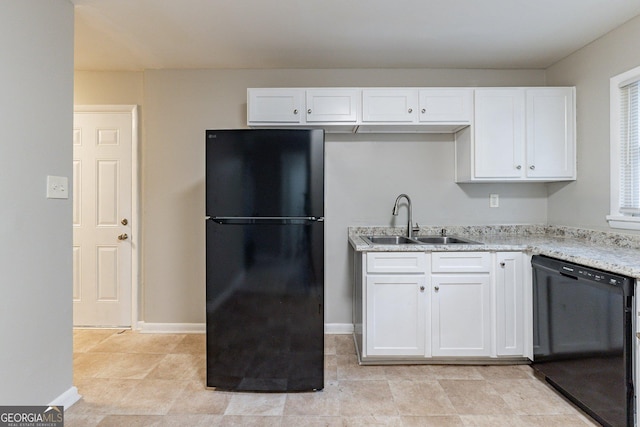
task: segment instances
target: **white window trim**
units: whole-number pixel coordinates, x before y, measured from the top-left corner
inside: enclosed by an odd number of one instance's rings
[[[620,160],[620,125],[620,87],[640,79],[640,66],[613,77],[610,80],[610,213],[606,218],[611,228],[640,230],[640,217],[634,217],[621,215],[619,211],[620,171],[619,158]]]

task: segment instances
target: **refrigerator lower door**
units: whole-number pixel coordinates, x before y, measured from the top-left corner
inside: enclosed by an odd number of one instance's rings
[[[206,300],[207,320],[207,386],[231,391],[266,391],[277,392],[318,390],[323,388],[324,332],[323,305],[323,222],[311,222],[303,224],[272,223],[250,224],[221,224],[207,220]]]

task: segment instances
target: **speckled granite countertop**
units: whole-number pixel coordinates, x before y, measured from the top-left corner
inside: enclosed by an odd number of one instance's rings
[[[640,235],[632,235],[559,226],[524,225],[512,226],[468,226],[422,227],[416,235],[438,235],[444,227],[448,236],[460,236],[481,244],[429,245],[419,245],[411,244],[397,245],[369,244],[360,236],[383,235],[406,235],[406,227],[399,228],[387,227],[352,227],[348,228],[349,242],[354,249],[360,252],[377,251],[522,251],[531,254],[540,254],[640,279]]]

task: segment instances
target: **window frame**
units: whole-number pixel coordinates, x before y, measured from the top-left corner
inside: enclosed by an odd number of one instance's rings
[[[620,148],[621,144],[620,137],[620,123],[621,119],[620,102],[621,97],[620,92],[620,88],[626,85],[640,80],[640,66],[632,69],[611,78],[610,81],[610,212],[606,218],[611,228],[635,230],[640,230],[640,216],[636,216],[624,215],[620,213]]]

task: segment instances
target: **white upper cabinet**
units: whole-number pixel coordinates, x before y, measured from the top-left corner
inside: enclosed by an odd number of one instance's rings
[[[252,127],[264,128],[289,126],[322,128],[327,132],[388,133],[453,133],[469,125],[472,117],[472,109],[473,89],[469,88],[249,88],[247,92],[247,124]]]
[[[575,175],[575,121],[573,93],[573,88],[537,88],[526,90],[526,130],[527,152],[527,177],[534,178],[562,178],[573,179]]]
[[[471,121],[473,110],[473,90],[466,88],[451,88],[435,89],[425,89],[419,90],[419,122],[461,122],[468,123]]]
[[[360,111],[360,90],[351,88],[279,88],[259,89],[250,88],[247,92],[247,122],[250,127],[267,128],[292,126],[299,127],[323,128],[328,132],[353,132],[359,119]]]
[[[393,88],[391,89],[363,89],[362,94],[363,111],[362,118],[362,122],[405,123],[412,123],[417,122],[418,94],[418,90],[410,89]]]
[[[252,127],[261,128],[302,127],[323,129],[327,132],[367,133],[453,133],[455,137],[455,182],[536,182],[568,181],[576,179],[575,87],[437,88],[418,88],[251,88],[247,90],[247,124]]]
[[[453,133],[470,125],[472,114],[472,108],[473,90],[469,88],[383,88],[377,89],[370,88],[362,90],[362,123],[357,129],[357,133]]]
[[[472,127],[456,134],[456,182],[560,181],[575,179],[576,146],[575,127],[575,88],[568,87],[546,88],[506,88],[476,89],[474,99],[474,119]]]
[[[475,91],[475,120],[474,124],[475,142],[475,177],[492,179],[501,178],[520,178],[523,172],[524,158],[524,135],[525,112],[524,92],[519,89],[484,89]]]
[[[304,90],[300,89],[252,89],[248,91],[248,105],[247,112],[249,124],[256,123],[271,123],[298,124],[302,122],[302,113],[304,106]]]
[[[353,89],[310,89],[306,91],[306,121],[310,123],[335,122],[356,122],[358,118],[358,108],[360,91]]]

